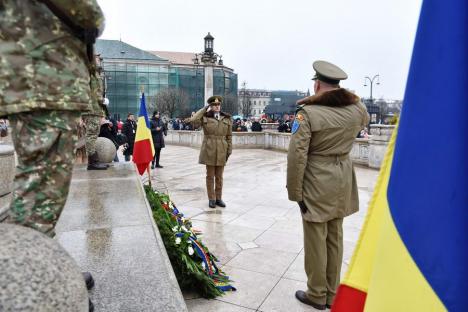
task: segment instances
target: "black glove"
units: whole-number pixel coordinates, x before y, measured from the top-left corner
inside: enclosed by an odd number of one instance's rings
[[[307,207],[303,201],[299,201],[301,202],[298,202],[298,204],[303,215],[304,214],[307,212]]]

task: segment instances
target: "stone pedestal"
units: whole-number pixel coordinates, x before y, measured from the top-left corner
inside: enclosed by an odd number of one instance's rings
[[[13,181],[15,173],[15,161],[14,150],[13,146],[0,144],[0,170],[1,174],[0,183],[0,221],[2,221],[6,216],[11,199],[11,192],[13,188]]]
[[[84,280],[75,262],[61,246],[54,240],[35,230],[21,226],[8,224],[0,224],[0,235],[1,239],[0,250],[0,311],[74,311],[79,312],[88,311],[88,294]]]
[[[370,125],[370,133],[372,136],[369,142],[369,152],[368,157],[369,163],[369,167],[378,169],[380,168],[386,152],[390,139],[395,128],[395,126],[391,125]]]

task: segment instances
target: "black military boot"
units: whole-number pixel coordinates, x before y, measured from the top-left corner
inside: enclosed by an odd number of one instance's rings
[[[318,310],[324,310],[326,309],[326,305],[324,304],[320,304],[313,302],[308,298],[307,297],[305,292],[300,290],[297,290],[295,294],[296,298],[301,302],[307,305],[309,305],[313,307]]]
[[[226,207],[226,205],[223,200],[219,199],[217,199],[215,203],[217,206],[225,208],[223,207]]]
[[[94,312],[94,305],[90,299],[89,300],[89,312]]]
[[[82,272],[82,275],[85,281],[87,289],[89,290],[93,288],[95,283],[94,284],[94,280],[90,272]]]
[[[95,154],[89,155],[88,156],[88,163],[87,170],[105,170],[109,167],[107,165],[99,163],[98,158],[97,152],[93,153]]]
[[[209,207],[212,208],[216,208],[216,201],[214,200],[209,200]]]

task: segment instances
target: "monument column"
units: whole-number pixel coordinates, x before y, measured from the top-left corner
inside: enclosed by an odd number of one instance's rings
[[[213,89],[214,91],[213,82],[213,66],[208,65],[204,67],[204,81],[205,85],[204,94],[204,103],[207,103],[208,98],[212,96],[213,96]]]

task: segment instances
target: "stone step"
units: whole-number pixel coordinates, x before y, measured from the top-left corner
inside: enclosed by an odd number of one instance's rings
[[[91,272],[96,284],[90,295],[97,311],[187,311],[184,301],[158,230],[153,220],[140,178],[137,174],[133,163],[116,163],[106,171],[87,171],[85,165],[75,165],[70,191],[65,208],[56,227],[57,239],[76,261],[82,270]]]

